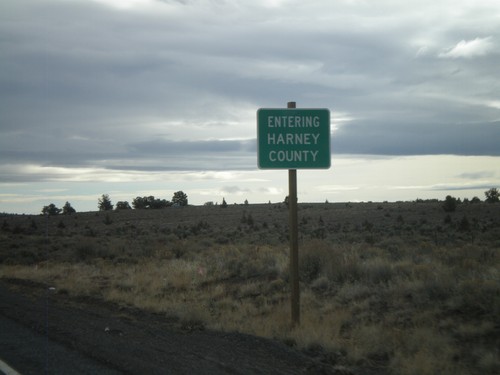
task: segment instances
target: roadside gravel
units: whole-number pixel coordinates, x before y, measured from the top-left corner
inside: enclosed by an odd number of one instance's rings
[[[348,370],[337,369],[319,362],[279,342],[244,334],[215,332],[206,330],[182,330],[175,321],[164,316],[149,313],[135,309],[121,307],[92,298],[72,298],[38,283],[16,280],[1,280],[0,285],[0,313],[2,317],[0,341],[0,350],[8,355],[12,365],[24,374],[34,373],[33,369],[47,373],[90,373],[109,374],[122,373],[139,374],[311,374],[350,374]],[[8,329],[9,321],[20,329],[22,334],[12,332]],[[88,366],[97,366],[89,370],[80,361],[88,361]],[[28,359],[30,353],[35,359]]]

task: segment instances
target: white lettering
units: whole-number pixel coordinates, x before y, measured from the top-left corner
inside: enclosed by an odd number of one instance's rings
[[[274,150],[269,152],[269,161],[274,162],[306,162],[312,159],[313,163],[317,160],[318,151],[304,150],[286,150],[274,151]]]
[[[269,128],[287,128],[285,127],[292,128],[296,127],[299,128],[309,128],[313,127],[317,128],[320,127],[320,120],[319,116],[267,116],[267,123]]]
[[[267,133],[267,143],[270,145],[310,145],[312,144],[317,145],[319,141],[320,133]]]

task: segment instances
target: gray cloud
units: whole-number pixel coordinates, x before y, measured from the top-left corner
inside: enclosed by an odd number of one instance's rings
[[[499,155],[500,149],[495,142],[500,138],[500,78],[498,72],[500,33],[495,15],[500,9],[498,5],[475,5],[468,8],[465,16],[452,16],[430,2],[408,5],[313,1],[280,8],[265,8],[258,1],[247,4],[218,1],[157,1],[155,10],[117,10],[92,1],[4,0],[0,6],[0,12],[7,16],[0,25],[0,163],[22,163],[74,167],[97,166],[122,170],[255,168],[255,110],[260,107],[282,107],[289,100],[295,100],[300,107],[325,107],[350,117],[332,136],[333,154],[415,155],[438,154],[476,155]],[[3,177],[13,181],[14,175]]]
[[[387,123],[372,123],[365,121],[347,125],[334,134],[332,138],[332,150],[334,154],[339,153],[369,154],[378,155],[433,155],[444,154],[467,155],[489,155],[500,156],[500,148],[497,141],[500,137],[500,122],[481,124],[455,124],[423,123],[406,122],[404,119],[400,122],[387,121]]]
[[[229,140],[218,140],[196,141],[172,141],[156,140],[154,141],[150,141],[131,144],[129,145],[130,149],[136,154],[169,155],[175,154],[177,155],[186,153],[187,154],[197,153],[206,154],[214,153],[221,154],[240,152],[255,152],[256,148],[256,140],[250,140],[237,141]]]
[[[490,189],[491,188],[492,188],[491,184],[468,184],[464,185],[443,185],[434,187],[430,190],[443,191],[453,191],[472,190],[476,190],[480,189],[485,191]]]
[[[250,191],[250,190],[246,188],[242,188],[238,186],[225,186],[221,188],[221,191],[224,193],[232,194],[245,193]]]
[[[493,171],[480,171],[476,172],[468,172],[460,174],[456,177],[474,180],[479,179],[489,178],[493,178],[495,176],[495,172]]]

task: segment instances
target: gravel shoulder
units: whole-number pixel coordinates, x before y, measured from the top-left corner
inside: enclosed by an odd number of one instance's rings
[[[279,342],[243,334],[214,332],[193,327],[181,329],[175,321],[162,316],[126,307],[122,307],[93,298],[72,298],[40,284],[26,281],[5,279],[0,281],[0,313],[4,326],[10,321],[32,332],[34,338],[27,339],[28,333],[10,335],[7,329],[0,336],[0,348],[16,361],[13,365],[20,364],[19,371],[26,374],[31,373],[29,360],[20,360],[26,356],[26,350],[45,360],[46,369],[59,369],[51,373],[60,373],[59,360],[66,355],[51,348],[48,343],[56,343],[72,356],[67,366],[74,366],[63,371],[67,373],[86,373],[85,364],[80,371],[79,356],[88,360],[97,367],[90,372],[106,374],[120,373],[177,374],[352,374],[346,369],[336,368],[320,362]]]

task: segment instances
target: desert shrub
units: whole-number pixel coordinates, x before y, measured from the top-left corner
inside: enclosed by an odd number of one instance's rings
[[[313,240],[303,245],[299,252],[299,275],[302,280],[308,283],[318,278],[325,269],[324,266],[332,261],[332,252],[328,244],[323,241],[317,240]]]
[[[88,238],[76,236],[74,239],[63,244],[65,249],[55,250],[52,255],[56,259],[64,262],[89,263],[93,263],[98,259],[105,259],[112,260],[119,256],[124,256],[121,245],[117,241],[113,242],[105,241],[99,241],[93,238]]]
[[[392,276],[392,268],[388,261],[384,259],[380,258],[375,258],[367,261],[361,264],[361,273],[363,277],[368,283],[373,284],[386,283],[391,280]]]
[[[454,285],[451,279],[447,279],[444,277],[437,278],[436,277],[432,278],[424,279],[422,287],[421,292],[425,297],[425,300],[433,303],[438,302],[442,302],[446,300],[452,296],[454,289]]]
[[[394,261],[401,260],[406,254],[405,244],[400,238],[396,238],[392,237],[393,238],[387,238],[379,242],[378,245],[380,248],[385,250],[389,258]]]
[[[324,266],[327,267],[327,274],[330,280],[337,283],[352,282],[360,281],[362,276],[361,260],[356,248],[352,247],[346,248],[339,248],[335,250],[333,259]]]
[[[16,224],[12,230],[12,233],[15,234],[22,234],[26,231],[25,230],[20,224]]]
[[[365,299],[372,295],[373,291],[371,287],[365,284],[357,283],[344,283],[338,292],[337,297],[341,303],[345,303],[346,304],[353,301],[356,301]]]
[[[256,259],[252,259],[247,257],[243,257],[245,258],[239,259],[235,258],[230,260],[227,264],[228,265],[229,277],[250,278],[258,276],[262,274],[262,270],[259,263]]]
[[[75,257],[77,261],[87,261],[95,257],[97,253],[95,248],[93,244],[89,243],[84,243],[79,245],[78,245],[75,250]]]
[[[215,239],[216,243],[221,245],[228,244],[230,243],[230,239],[225,235],[220,235]]]
[[[500,254],[497,250],[493,248],[476,245],[466,244],[468,245],[458,246],[452,248],[444,247],[439,247],[434,250],[432,256],[448,267],[459,268],[462,276],[464,270],[475,271],[473,272],[482,271],[490,264],[496,264],[499,260]]]
[[[201,220],[195,224],[190,227],[190,232],[195,235],[204,234],[208,233],[210,230],[210,225],[207,221]]]
[[[463,216],[463,217],[458,225],[458,230],[462,232],[466,232],[470,231],[471,226],[469,222],[469,221],[466,216]]]
[[[410,331],[407,331],[405,335],[399,342],[399,348],[391,360],[389,366],[391,373],[395,373],[403,375],[442,374],[455,374],[459,373],[454,365],[457,354],[454,348],[453,343],[448,337],[437,332],[431,328],[423,327],[417,327]]]
[[[500,366],[500,362],[498,352],[498,348],[497,350],[493,350],[484,350],[478,357],[477,364],[482,373],[487,374],[496,374]]]
[[[322,270],[323,259],[319,254],[309,253],[304,255],[303,255],[301,260],[299,264],[299,273],[301,280],[306,282],[310,282],[315,279],[319,276]]]
[[[330,283],[329,279],[325,276],[320,276],[311,283],[311,289],[318,292],[323,292],[329,289],[330,285]]]
[[[283,279],[279,278],[277,279],[272,281],[266,284],[265,284],[267,291],[268,294],[279,293],[285,291],[287,288],[287,284]]]
[[[187,252],[188,248],[186,241],[177,241],[171,246],[171,250],[175,258],[178,259],[182,258]]]
[[[185,225],[178,224],[176,228],[173,231],[173,232],[178,238],[179,239],[185,239],[189,237],[192,234],[191,229],[191,228]]]
[[[313,239],[325,239],[326,237],[326,228],[322,226],[320,226],[310,231],[310,237]]]
[[[352,333],[352,340],[355,342],[363,343],[363,345],[355,346],[353,348],[349,353],[349,355],[356,363],[368,365],[372,367],[385,367],[392,356],[395,349],[395,343],[390,328],[372,324],[373,325],[363,325],[355,328]]]
[[[118,280],[114,285],[115,288],[122,292],[129,293],[133,291],[136,286],[136,284],[131,280],[126,279],[124,280]]]
[[[448,214],[447,214],[444,219],[444,221],[443,219],[444,224],[448,224],[448,225],[452,223],[452,217]]]
[[[493,280],[477,280],[466,280],[459,284],[457,288],[457,293],[454,300],[450,303],[453,308],[471,316],[479,317],[485,315],[500,316],[500,285]]]
[[[362,226],[363,230],[367,231],[371,231],[373,229],[374,225],[373,223],[365,219],[362,223]]]
[[[202,237],[197,241],[195,245],[195,249],[198,251],[206,250],[210,249],[213,245],[213,240],[210,238],[206,237]]]
[[[23,249],[16,252],[14,256],[9,257],[7,263],[13,264],[32,265],[38,263],[44,259],[44,255],[32,249]]]
[[[402,226],[405,222],[405,221],[402,215],[401,214],[399,215],[398,216],[396,220],[396,222],[398,226]]]
[[[104,224],[107,225],[111,225],[113,222],[109,214],[106,214],[105,219],[103,221]]]
[[[250,278],[260,276],[263,274],[261,264],[258,259],[246,257],[242,262],[234,262],[237,266],[237,276],[244,278]]]
[[[266,275],[268,279],[272,280],[282,276],[285,269],[289,270],[288,269],[288,257],[286,253],[280,252],[276,250],[266,246],[262,247],[258,247],[255,249],[250,249],[250,256],[254,256],[257,258],[259,265],[259,271],[260,275]]]

